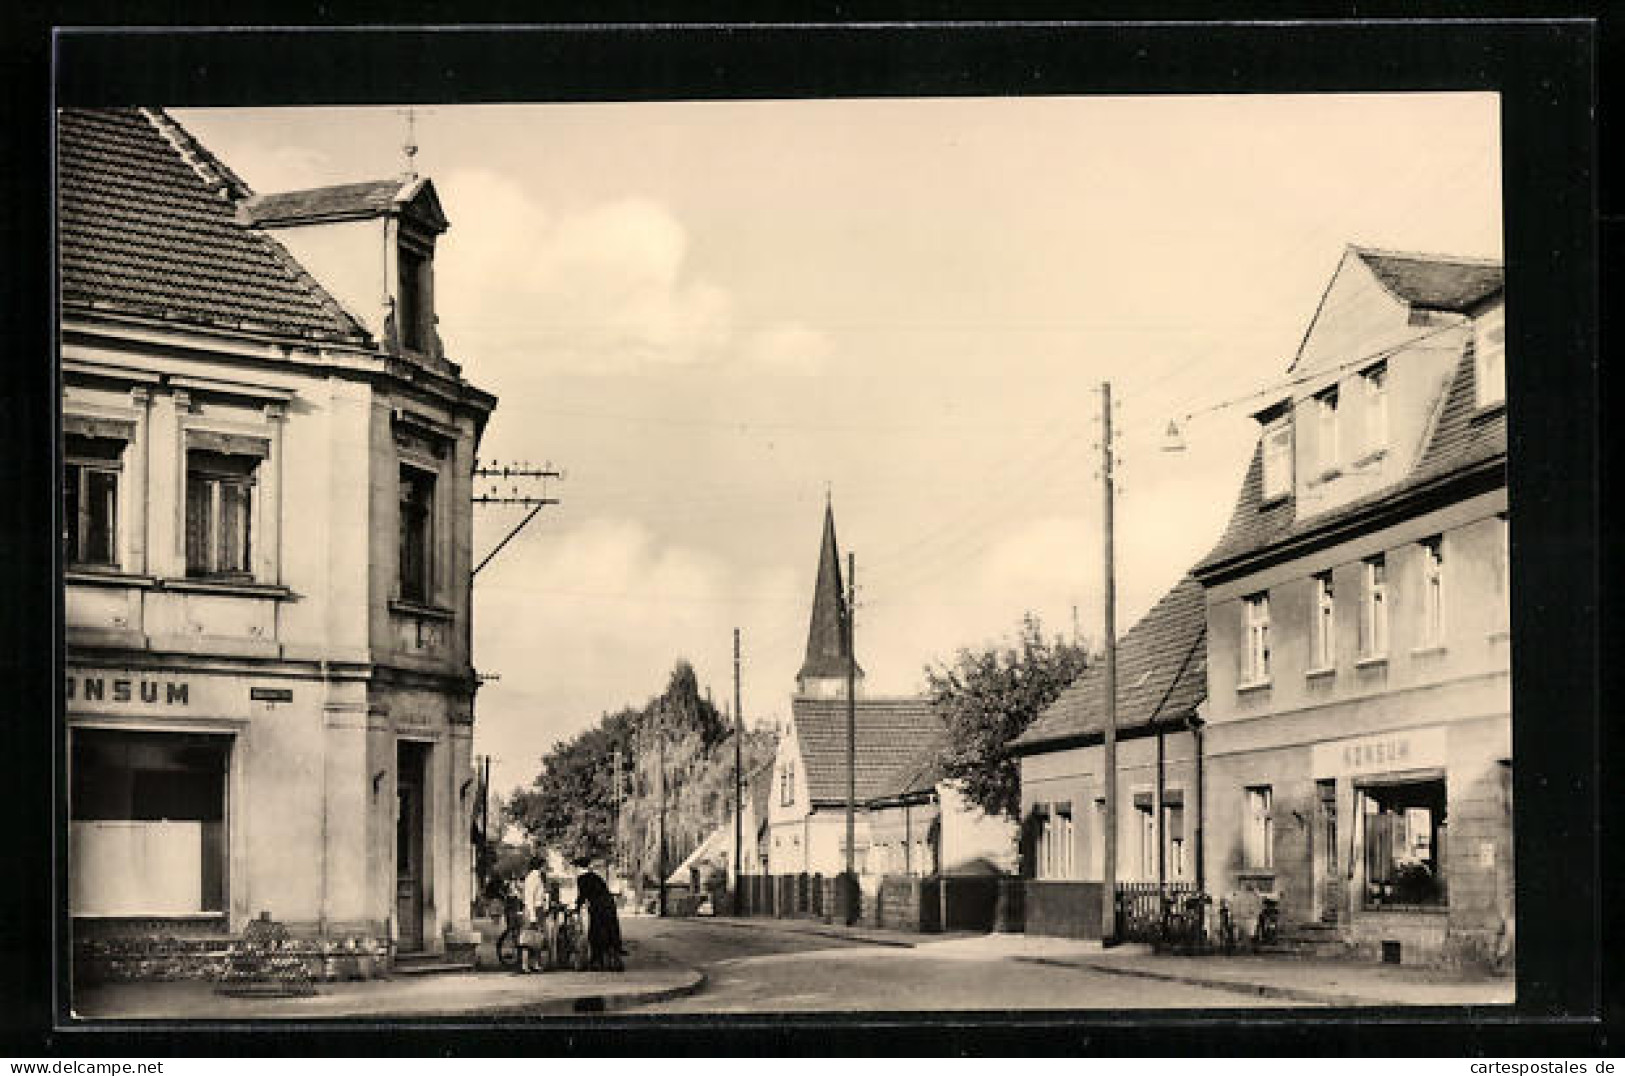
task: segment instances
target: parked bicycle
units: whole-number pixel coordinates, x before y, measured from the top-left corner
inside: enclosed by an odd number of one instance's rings
[[[1278,941],[1280,920],[1279,913],[1279,897],[1274,894],[1261,894],[1261,904],[1253,935],[1253,942],[1258,945],[1269,945]]]
[[[509,894],[503,898],[503,909],[504,929],[496,941],[496,953],[499,963],[505,967],[517,966],[519,959],[519,940],[523,925],[523,902],[517,895]]]

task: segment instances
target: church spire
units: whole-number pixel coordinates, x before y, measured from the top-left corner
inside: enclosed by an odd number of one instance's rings
[[[832,507],[826,503],[821,549],[804,663],[797,675],[798,687],[802,695],[844,695],[847,672],[852,656],[845,628],[846,602]],[[855,675],[860,678],[864,675],[859,668]]]

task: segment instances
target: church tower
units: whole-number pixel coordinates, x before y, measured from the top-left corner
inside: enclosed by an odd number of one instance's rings
[[[797,695],[803,698],[842,698],[846,696],[848,669],[853,668],[859,695],[862,691],[863,670],[855,667],[850,640],[846,631],[846,600],[832,508],[826,503],[821,549],[804,663],[797,675]]]

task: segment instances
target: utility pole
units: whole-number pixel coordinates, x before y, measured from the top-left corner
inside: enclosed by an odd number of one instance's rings
[[[621,829],[622,805],[622,780],[623,772],[621,748],[616,747],[613,752],[612,793],[613,801],[612,862],[615,873],[619,875],[623,873],[621,868],[622,852]]]
[[[667,785],[665,747],[665,706],[663,702],[657,710],[657,763],[659,771],[659,805],[657,858],[658,870],[658,915],[664,918],[667,914],[667,869],[666,858],[667,848],[666,835]]]
[[[857,882],[855,868],[855,699],[856,673],[855,640],[855,554],[848,552],[848,588],[845,622],[847,669],[847,768],[845,885],[847,896],[846,920],[849,925],[857,920]]]
[[[1106,381],[1101,384],[1102,404],[1102,454],[1104,549],[1104,613],[1105,657],[1104,676],[1105,710],[1103,754],[1105,805],[1105,829],[1103,849],[1102,942],[1115,945],[1117,938],[1116,893],[1117,852],[1116,667],[1113,449],[1111,383]]]
[[[564,478],[563,472],[554,470],[550,462],[537,469],[527,463],[505,464],[492,461],[484,465],[476,465],[472,477],[481,483],[481,491],[472,496],[474,505],[511,505],[528,506],[532,510],[472,569],[471,577],[478,574],[540,511],[543,506],[560,504],[558,499],[547,495],[547,480]],[[541,480],[539,493],[530,484],[533,480]]]
[[[734,809],[733,900],[733,911],[736,916],[741,915],[742,847],[742,795],[743,789],[742,766],[742,746],[745,733],[745,725],[741,702],[741,690],[740,629],[736,627],[733,632],[734,708],[736,724],[735,735]]]

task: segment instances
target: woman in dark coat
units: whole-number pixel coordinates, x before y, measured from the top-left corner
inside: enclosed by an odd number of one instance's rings
[[[582,860],[576,864],[584,870],[578,877],[576,906],[587,905],[589,915],[588,940],[590,955],[589,966],[595,970],[623,970],[621,959],[624,954],[615,901],[604,879],[590,868],[589,862]]]

